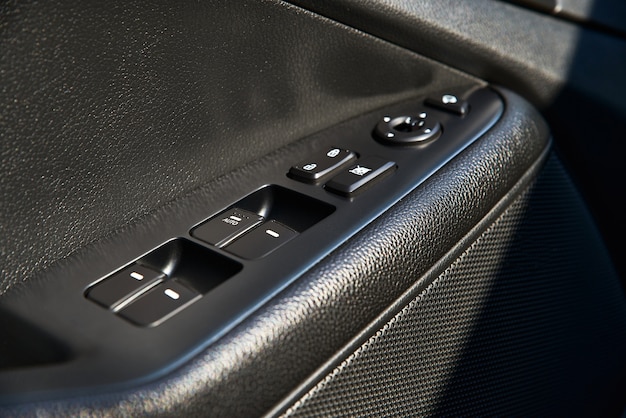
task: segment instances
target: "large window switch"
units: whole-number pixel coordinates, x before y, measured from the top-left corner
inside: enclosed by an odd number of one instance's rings
[[[254,227],[263,221],[263,217],[257,214],[242,209],[234,208],[227,211],[197,227],[192,231],[192,235],[201,240],[218,247],[222,247],[228,244]]]
[[[289,172],[290,176],[300,181],[311,183],[316,183],[322,178],[330,174],[345,165],[357,159],[356,153],[349,150],[333,147],[322,152],[316,154],[292,167]]]
[[[225,250],[245,259],[254,259],[262,257],[268,254],[297,236],[297,232],[275,221],[271,220],[264,223],[226,247]]]
[[[344,196],[348,196],[364,189],[374,183],[374,181],[379,180],[392,172],[396,167],[395,162],[388,161],[377,157],[367,157],[361,159],[354,165],[349,167],[332,179],[325,185],[326,189]]]
[[[174,280],[170,280],[155,287],[140,297],[134,300],[118,312],[118,315],[135,324],[141,326],[155,326],[161,323],[186,307],[201,297],[199,293]]]
[[[159,271],[153,270],[138,264],[133,264],[120,271],[111,275],[88,290],[86,295],[88,299],[92,300],[110,309],[114,310],[121,304],[131,297],[141,293],[147,290],[161,282],[165,278],[165,274]]]

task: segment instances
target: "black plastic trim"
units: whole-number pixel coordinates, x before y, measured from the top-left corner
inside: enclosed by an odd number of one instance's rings
[[[397,202],[493,126],[505,110],[503,101],[493,89],[485,88],[464,92],[454,92],[471,104],[472,111],[463,118],[444,112],[429,109],[430,117],[437,118],[444,128],[441,137],[434,141],[409,147],[395,147],[382,144],[372,137],[372,131],[378,120],[386,115],[419,113],[424,110],[423,97],[370,113],[326,130],[311,138],[319,147],[336,146],[353,150],[361,155],[375,155],[397,163],[397,171],[356,197],[341,197],[328,192],[320,185],[305,184],[287,177],[288,168],[297,161],[277,161],[267,172],[257,173],[258,183],[250,183],[248,197],[232,196],[231,205],[206,215],[211,217],[229,207],[239,207],[268,216],[253,207],[262,190],[279,190],[286,194],[299,193],[336,209],[332,215],[312,220],[284,208],[298,204],[290,198],[286,199],[287,204],[273,205],[265,199],[262,207],[270,209],[271,217],[302,232],[287,245],[279,248],[266,257],[255,260],[244,260],[194,238],[188,233],[198,221],[190,220],[174,239],[181,238],[218,255],[229,258],[243,266],[239,273],[213,288],[200,299],[157,327],[151,328],[137,328],[84,298],[82,292],[98,278],[86,276],[81,269],[45,282],[30,292],[6,302],[5,308],[49,331],[69,346],[77,356],[64,363],[52,363],[43,368],[15,370],[0,374],[0,403],[21,402],[51,397],[88,393],[93,387],[110,388],[124,388],[150,380],[167,373],[218,339],[243,319],[291,283],[300,275]],[[141,259],[152,259],[154,252],[135,255],[129,262]],[[118,269],[121,265],[109,265],[110,271]]]

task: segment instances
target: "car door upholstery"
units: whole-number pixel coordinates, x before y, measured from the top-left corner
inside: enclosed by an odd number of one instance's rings
[[[189,415],[207,416],[516,415],[615,415],[623,411],[626,368],[626,306],[616,263],[621,224],[613,190],[624,190],[615,177],[626,106],[613,96],[626,88],[618,70],[626,68],[623,38],[502,2],[341,2],[272,1],[141,2],[7,2],[1,6],[1,144],[2,265],[0,311],[4,332],[0,376],[0,411],[5,415],[88,416]],[[337,129],[348,131],[365,114],[449,91],[467,96],[482,88],[494,88],[505,111],[488,131],[357,230],[347,230],[329,245],[305,241],[311,232],[295,238],[316,256],[292,268],[287,260],[276,261],[276,275],[286,278],[245,311],[148,373],[125,375],[123,367],[141,359],[123,356],[128,340],[162,330],[164,338],[153,338],[144,355],[164,349],[185,329],[203,330],[211,320],[194,314],[209,295],[156,328],[135,328],[84,298],[83,291],[94,282],[170,240],[190,237],[190,228],[268,184],[264,172],[285,175],[294,164],[326,146]],[[120,367],[90,369],[90,359],[103,347],[115,351]],[[103,342],[109,326],[119,326],[127,340]],[[349,201],[357,202],[385,187],[385,179]],[[588,51],[606,50],[591,67],[585,64]],[[46,299],[50,289],[67,295],[68,302]],[[325,220],[314,227],[320,230],[341,227]],[[586,113],[603,116],[602,124],[579,116]],[[293,179],[286,180],[294,191],[308,190]],[[243,282],[238,289],[242,295],[253,290]],[[234,285],[236,276],[212,292]],[[588,149],[589,131],[597,133]],[[402,166],[392,176],[403,176]]]

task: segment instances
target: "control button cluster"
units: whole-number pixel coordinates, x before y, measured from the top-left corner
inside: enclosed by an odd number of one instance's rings
[[[358,159],[356,152],[335,147],[331,148],[297,164],[291,167],[289,174],[293,179],[309,183],[319,183],[321,178],[330,178],[324,186],[326,190],[345,196],[353,195],[390,173],[396,168],[395,162],[389,161],[376,157],[365,157]]]

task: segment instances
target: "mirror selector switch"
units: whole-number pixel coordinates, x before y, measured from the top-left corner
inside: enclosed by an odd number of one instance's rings
[[[428,117],[427,112],[420,112],[415,115],[406,115],[393,117],[391,116],[384,116],[377,125],[374,130],[376,138],[385,144],[402,145],[412,145],[422,143],[436,139],[441,135],[442,128],[440,122]]]
[[[254,259],[262,257],[268,254],[297,236],[297,232],[273,220],[271,220],[262,224],[253,230],[243,236],[225,248],[225,250],[242,258],[247,259]]]
[[[357,159],[356,154],[350,150],[333,147],[322,152],[316,154],[292,167],[289,172],[290,176],[303,182],[314,183],[345,165]]]
[[[133,301],[118,312],[118,315],[135,324],[141,326],[155,326],[161,323],[201,297],[200,294],[175,280],[170,280],[155,287],[143,295]]]
[[[110,309],[114,310],[131,297],[141,293],[149,289],[164,280],[165,274],[159,271],[153,270],[138,264],[133,264],[127,267],[98,283],[87,291],[86,297],[91,300]]]
[[[390,161],[377,157],[370,157],[361,158],[355,165],[348,168],[329,181],[325,186],[326,189],[344,196],[348,196],[363,189],[391,173],[395,170],[396,166],[395,162]]]
[[[191,234],[195,237],[201,240],[218,247],[222,247],[228,244],[254,227],[262,222],[264,218],[257,214],[242,209],[234,208],[226,211],[192,230]]]

